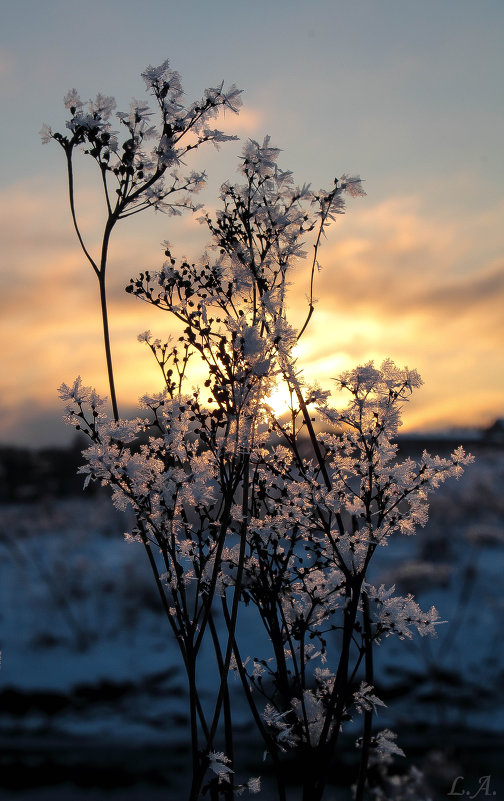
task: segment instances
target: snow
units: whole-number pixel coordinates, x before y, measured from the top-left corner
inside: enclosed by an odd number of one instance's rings
[[[123,540],[130,521],[113,509],[107,497],[83,498],[0,506],[0,697],[4,711],[0,720],[0,741],[26,743],[32,737],[133,744],[137,747],[187,743],[186,683],[176,643],[161,611],[141,545]],[[377,549],[369,579],[374,585],[395,583],[399,592],[412,592],[424,610],[435,604],[443,621],[436,640],[415,636],[411,642],[386,638],[376,650],[377,693],[388,705],[377,710],[380,729],[433,723],[502,737],[504,733],[504,645],[501,635],[504,546],[504,504],[501,493],[504,479],[504,453],[495,449],[481,452],[460,481],[442,487],[433,499],[429,524],[414,537],[394,537],[389,547]],[[260,655],[262,633],[246,608],[241,619],[241,631],[247,634],[243,657]],[[230,681],[236,719],[247,736],[248,711],[239,695],[239,682]],[[200,675],[205,699],[215,692],[216,674],[203,652]]]

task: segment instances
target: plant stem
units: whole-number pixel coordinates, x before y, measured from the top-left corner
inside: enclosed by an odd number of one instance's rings
[[[196,690],[195,659],[194,652],[188,653],[188,661],[186,667],[189,688],[190,710],[191,751],[192,761],[192,779],[189,797],[189,801],[197,801],[199,797],[204,774],[204,769],[200,761],[198,741],[198,731],[196,707],[196,699],[197,695]]]
[[[99,276],[100,298],[102,316],[104,343],[111,400],[114,418],[117,423],[119,417],[117,400],[115,388],[115,384],[111,350],[107,306],[107,300],[105,284],[105,271],[101,270]]]
[[[228,641],[223,665],[221,671],[221,681],[209,738],[208,747],[212,747],[214,738],[218,723],[223,698],[227,690],[227,683],[235,633],[241,589],[248,525],[248,505],[250,460],[249,453],[245,452],[243,458],[243,484],[242,519],[240,537],[240,548],[237,573],[230,619],[228,623]]]
[[[230,761],[230,765],[234,763],[234,748],[231,709],[228,681],[225,682],[224,689],[223,705],[225,748],[225,752]],[[216,627],[212,614],[210,614],[208,623],[214,647],[220,675],[224,676],[224,661]],[[229,786],[225,787],[225,795],[231,800],[233,797],[234,774],[229,774]]]
[[[329,702],[323,729],[316,749],[310,762],[310,769],[303,790],[303,801],[321,801],[324,790],[327,783],[330,766],[337,742],[341,724],[348,700],[349,686],[349,679],[348,674],[352,641],[354,626],[357,614],[363,579],[362,575],[347,581],[347,603],[344,614],[343,638],[337,672]]]
[[[269,734],[263,723],[252,694],[249,678],[244,667],[240,652],[235,637],[233,637],[233,650],[238,671],[246,699],[258,730],[262,737],[268,752],[274,763],[279,801],[286,801],[286,795],[282,772],[282,768],[278,754],[278,747],[275,740]],[[222,604],[224,616],[228,629],[231,624],[231,620],[227,603],[225,598],[222,598]]]
[[[355,797],[355,801],[363,801],[369,759],[372,729],[373,707],[364,711],[364,722],[362,744],[361,758],[359,772]],[[365,669],[366,683],[372,687],[374,683],[373,651],[369,604],[367,593],[363,591],[362,595],[363,609],[363,621],[365,656]]]

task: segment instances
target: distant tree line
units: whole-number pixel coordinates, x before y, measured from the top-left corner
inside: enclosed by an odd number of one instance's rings
[[[75,473],[82,460],[83,438],[77,436],[69,447],[48,447],[37,450],[23,447],[9,446],[0,446],[0,502],[34,501],[54,497],[64,497],[82,493],[83,477]],[[100,488],[96,485],[88,488],[87,493],[95,494]]]
[[[76,474],[78,468],[83,462],[82,451],[87,444],[84,436],[77,436],[69,447],[49,447],[38,449],[14,446],[0,446],[0,503],[23,501],[34,501],[50,497],[65,497],[82,494],[84,480],[82,476]],[[409,456],[413,457],[421,453],[424,448],[433,449],[442,454],[448,453],[453,444],[452,438],[441,435],[412,436],[404,434],[398,436],[399,453],[404,457]],[[463,446],[478,451],[479,448],[500,447],[504,444],[504,420],[498,419],[495,423],[481,432],[481,439],[457,437]],[[98,484],[90,484],[86,489],[86,496],[95,495],[102,491]],[[143,441],[140,437],[137,446]]]

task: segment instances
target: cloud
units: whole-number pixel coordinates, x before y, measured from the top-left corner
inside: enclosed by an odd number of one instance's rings
[[[339,222],[318,256],[325,267],[316,276],[316,295],[321,299],[303,338],[303,357],[300,362],[306,364],[306,375],[329,386],[328,378],[358,362],[379,361],[389,356],[399,362],[419,369],[426,381],[426,386],[408,409],[409,425],[444,424],[455,421],[487,423],[503,411],[504,389],[502,371],[498,370],[504,333],[502,310],[504,306],[504,263],[501,257],[501,207],[490,208],[476,216],[462,217],[437,216],[422,210],[417,198],[393,198],[362,210],[355,208]],[[309,268],[305,265],[298,273],[290,290],[293,318],[299,326],[306,315]]]
[[[41,408],[57,407],[56,389],[63,380],[68,382],[81,372],[86,382],[106,391],[97,279],[80,249],[73,231],[64,193],[57,193],[41,179],[13,185],[0,192],[0,234],[3,246],[1,255],[0,334],[2,341],[2,370],[0,374],[1,418],[2,437],[9,439],[9,432]],[[136,333],[152,326],[152,310],[124,292],[128,278],[145,266],[145,260],[159,253],[158,236],[150,251],[141,240],[136,242],[118,237],[111,247],[111,332],[115,353],[121,353],[123,360],[118,365],[119,379],[127,377],[131,360],[124,352],[124,347],[136,346]],[[99,216],[93,192],[84,191],[81,195],[82,219],[94,247],[99,240]],[[134,395],[128,385],[128,395],[133,398],[144,389],[140,385]],[[134,375],[142,377],[141,366]]]
[[[396,198],[364,210],[352,209],[329,235],[329,244],[321,249],[319,257],[324,269],[316,276],[316,293],[324,298],[324,305],[338,311],[352,310],[355,315],[394,318],[407,317],[412,314],[453,314],[456,310],[487,302],[491,304],[504,292],[502,265],[496,258],[501,251],[500,221],[504,207],[491,209],[479,219],[440,219],[422,212],[415,198]],[[299,287],[303,282],[308,285],[308,269],[304,267],[295,283],[297,296],[292,299],[297,307],[301,306]]]
[[[218,121],[216,121],[216,127],[230,135],[234,133],[239,136],[248,136],[253,135],[262,129],[265,118],[264,110],[258,108],[254,108],[248,105],[243,105],[237,115],[228,111],[219,115]]]
[[[416,197],[393,197],[374,205],[368,200],[353,204],[350,212],[336,223],[318,256],[325,268],[316,276],[316,295],[322,299],[299,346],[299,367],[309,379],[331,386],[330,378],[357,363],[389,357],[419,369],[426,383],[406,412],[409,427],[465,422],[487,423],[502,413],[503,381],[500,365],[503,336],[504,274],[500,237],[501,207],[487,208],[474,217],[425,210]],[[2,408],[0,439],[28,425],[43,410],[57,409],[56,387],[81,373],[84,381],[107,394],[97,282],[75,239],[66,202],[64,181],[57,188],[45,177],[10,186],[0,192],[0,234],[3,240],[0,333],[4,347],[0,385]],[[145,214],[117,228],[111,244],[108,285],[113,353],[121,404],[133,405],[140,394],[160,388],[160,375],[148,351],[135,340],[139,332],[148,329],[163,339],[176,330],[171,317],[123,292],[130,277],[145,269],[159,269],[164,257],[160,243],[166,237],[174,242],[177,254],[197,258],[207,235],[190,215],[175,219]],[[92,248],[99,247],[102,218],[94,190],[84,182],[79,198],[81,219]],[[310,265],[299,264],[290,289],[290,319],[300,327],[306,315]]]

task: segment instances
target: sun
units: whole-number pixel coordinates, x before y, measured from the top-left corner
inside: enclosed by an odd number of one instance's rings
[[[276,387],[268,396],[264,398],[264,402],[270,407],[275,417],[279,418],[289,412],[292,402],[290,393],[286,384],[284,382]]]

